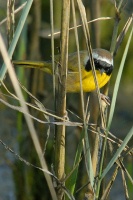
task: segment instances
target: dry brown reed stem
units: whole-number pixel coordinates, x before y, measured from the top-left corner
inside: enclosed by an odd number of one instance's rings
[[[13,37],[14,33],[15,21],[14,12],[14,8],[15,0],[8,0],[7,3],[7,36],[8,40],[7,38],[8,43],[8,47],[9,46]]]
[[[69,29],[69,25],[70,5],[70,0],[64,0],[62,3],[62,9],[61,28],[61,46],[60,51],[61,49],[60,61],[58,67],[59,74],[58,78],[58,82],[57,101],[57,115],[61,117],[65,118],[66,110],[66,85],[67,73],[68,53],[68,49]],[[61,126],[56,126],[55,137],[55,171],[56,175],[60,181],[64,178],[65,172],[65,125],[59,125]],[[62,200],[63,196],[64,196],[64,192],[62,188],[58,187],[57,190],[57,192],[58,200]]]

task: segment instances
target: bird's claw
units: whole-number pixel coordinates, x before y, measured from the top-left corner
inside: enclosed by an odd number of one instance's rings
[[[101,93],[101,99],[108,105],[110,105],[110,98],[107,96]]]

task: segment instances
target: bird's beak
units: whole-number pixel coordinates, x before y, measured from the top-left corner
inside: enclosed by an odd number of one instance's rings
[[[101,75],[106,71],[102,68],[103,69],[99,69]]]

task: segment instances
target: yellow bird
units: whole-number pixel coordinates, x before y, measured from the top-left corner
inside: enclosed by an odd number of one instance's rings
[[[92,51],[92,55],[94,60],[97,78],[99,88],[103,87],[109,80],[111,76],[113,68],[113,58],[110,52],[104,49],[93,49]],[[80,82],[79,78],[78,59],[78,55],[76,51],[75,53],[69,54],[68,57],[68,66],[67,85],[67,92],[80,92]],[[96,89],[96,87],[91,67],[90,60],[89,56],[87,51],[80,51],[81,72],[82,74],[82,83],[83,91],[86,92],[90,92]],[[52,75],[53,73],[52,66],[51,62],[28,61],[27,61],[13,61],[13,64],[30,68],[37,68],[44,71],[45,72]],[[56,63],[58,62],[59,56],[55,56]]]

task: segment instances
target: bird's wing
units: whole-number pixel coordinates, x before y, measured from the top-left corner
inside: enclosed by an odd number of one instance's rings
[[[68,59],[68,72],[79,72],[78,61],[78,54],[76,51],[75,53],[69,54]],[[80,62],[81,70],[84,70],[85,66],[85,61],[87,57],[87,52],[85,51],[80,51]]]

